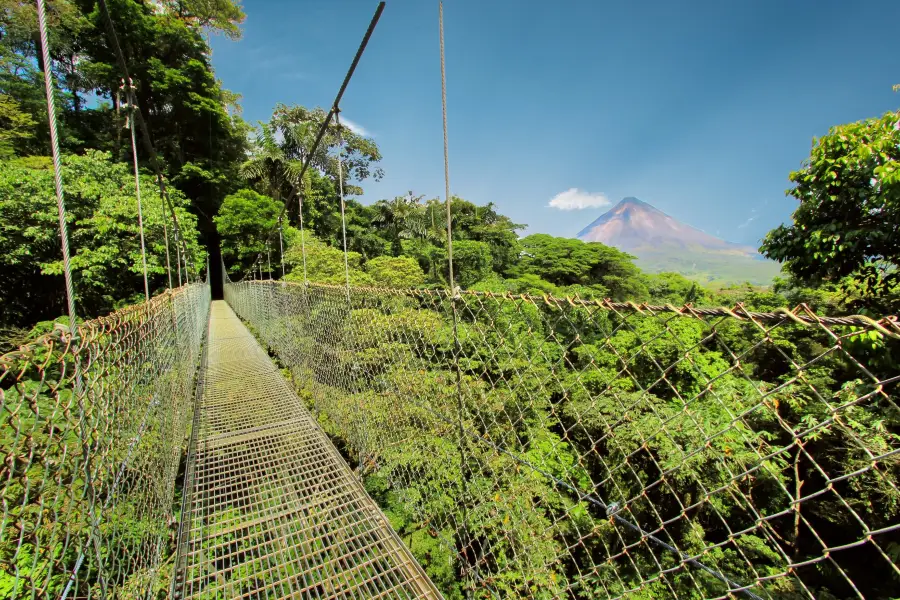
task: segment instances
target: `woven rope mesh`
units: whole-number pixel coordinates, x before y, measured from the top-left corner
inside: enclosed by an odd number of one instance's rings
[[[161,562],[174,549],[175,525],[173,514],[175,482],[187,429],[193,382],[209,305],[209,286],[195,283],[161,295],[150,301],[80,325],[74,338],[60,329],[0,358],[0,432],[2,507],[0,526],[0,598],[135,598],[152,596],[168,583]]]
[[[762,314],[742,310],[692,310],[548,298],[434,291],[396,291],[254,281],[225,285],[226,300],[289,369],[302,398],[348,460],[359,469],[368,490],[446,597],[486,598],[797,598],[896,597],[900,592],[900,452],[897,361],[897,320],[823,319],[804,309]]]

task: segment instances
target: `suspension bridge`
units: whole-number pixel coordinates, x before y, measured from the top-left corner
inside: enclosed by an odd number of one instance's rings
[[[224,299],[211,299],[210,270],[191,263],[170,202],[166,243],[169,289],[138,304],[100,318],[77,322],[51,84],[46,78],[70,322],[0,358],[0,490],[0,598],[567,598],[752,598],[883,597],[898,578],[900,474],[896,363],[878,360],[865,341],[878,340],[881,355],[897,355],[900,331],[897,317],[827,317],[802,306],[757,313],[740,306],[708,308],[462,290],[453,283],[451,220],[447,224],[449,286],[443,289],[392,289],[350,286],[344,245],[345,285],[323,284],[277,280],[262,253],[240,281],[230,281],[222,265]],[[116,40],[127,104],[165,196],[164,182]],[[315,143],[338,113],[340,101],[384,5],[380,5]],[[283,262],[283,241],[276,226],[266,243]],[[38,1],[45,64],[49,64],[43,1]],[[303,198],[292,192],[281,216]]]

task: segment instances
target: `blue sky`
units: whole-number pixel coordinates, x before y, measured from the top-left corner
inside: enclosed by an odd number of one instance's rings
[[[796,203],[784,195],[788,175],[808,155],[812,137],[826,133],[829,126],[881,114],[900,105],[891,85],[900,82],[900,3],[893,1],[780,0],[668,2],[529,2],[506,0],[448,0],[444,5],[452,193],[477,203],[496,202],[500,211],[529,226],[527,231],[572,236],[622,197],[635,196],[688,223],[731,241],[755,244],[767,231],[789,217]],[[365,203],[411,191],[431,197],[444,195],[436,0],[389,0],[379,25],[343,100],[343,116],[375,138],[383,154],[384,180],[363,182]],[[370,0],[244,1],[247,17],[241,42],[213,37],[213,64],[226,87],[243,95],[244,117],[251,122],[267,119],[276,103],[329,106],[377,4]],[[592,205],[584,210],[562,210],[548,205],[560,193],[555,205]]]

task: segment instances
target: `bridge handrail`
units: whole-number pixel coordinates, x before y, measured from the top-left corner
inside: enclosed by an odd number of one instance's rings
[[[0,598],[24,596],[32,592],[39,598],[69,598],[120,593],[124,589],[149,591],[157,588],[160,562],[173,547],[168,541],[173,509],[174,484],[187,425],[186,417],[209,304],[209,284],[197,283],[162,293],[152,299],[79,324],[73,333],[61,325],[0,357],[0,490],[4,506],[0,526]]]
[[[825,317],[803,305],[764,312],[735,307],[664,306],[599,299],[444,289],[399,289],[266,280],[225,284],[226,299],[287,367],[325,429],[338,441],[388,512],[398,516],[398,531],[427,569],[438,555],[457,577],[444,594],[504,597],[619,597],[637,593],[652,597],[807,597],[829,592],[834,596],[879,595],[879,586],[897,572],[890,549],[900,530],[898,511],[878,509],[900,499],[900,408],[895,397],[900,375],[890,357],[900,355],[897,317]],[[442,550],[416,542],[421,536],[433,540]]]

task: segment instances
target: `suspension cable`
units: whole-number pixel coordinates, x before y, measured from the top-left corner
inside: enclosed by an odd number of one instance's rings
[[[305,285],[308,285],[307,268],[307,262],[305,242],[305,237],[303,217],[303,197],[301,192],[298,196],[298,207],[299,221],[301,236],[301,250],[303,270],[303,280]]]
[[[171,291],[172,287],[172,274],[170,252],[170,247],[165,200],[160,193],[160,202],[164,239],[167,281],[167,289]],[[130,123],[132,148],[135,164],[135,171],[137,171],[137,163],[136,138],[134,130],[134,121]],[[139,201],[139,214],[140,212],[140,193],[137,172],[135,178],[135,183]],[[136,106],[136,96],[132,93],[128,101],[129,106]],[[122,106],[121,97],[117,94],[117,102],[116,113]],[[147,295],[146,274],[145,268],[145,296]],[[128,85],[133,90],[133,82]]]
[[[182,287],[182,265],[180,247],[180,241],[179,230],[176,228],[174,231],[176,258],[177,273],[178,283],[178,287]]]
[[[443,4],[439,1],[439,27],[440,49],[441,88],[442,102],[443,138],[444,162],[445,194],[447,231],[448,269],[448,280],[450,289],[455,291],[455,285],[453,265],[452,228],[450,187],[447,112],[446,81],[443,18]]]
[[[339,193],[341,216],[343,247],[343,252],[345,275],[346,292],[348,303],[350,302],[350,283],[348,258],[346,221],[342,163],[343,151],[343,138],[340,120],[340,108],[335,105],[334,109],[339,138],[338,143],[338,171]]]
[[[157,177],[157,182],[163,202],[170,212],[173,220],[173,227],[175,236],[176,250],[180,243],[185,262],[185,275],[187,283],[191,283],[187,271],[189,267],[188,260],[193,267],[193,261],[190,257],[184,235],[179,235],[180,226],[174,205],[169,197],[158,156],[154,148],[150,131],[144,118],[140,107],[135,107],[133,115],[135,120],[139,126],[142,134],[141,139],[150,163]],[[106,22],[109,40],[122,73],[126,79],[131,79],[125,57],[120,45],[113,21],[107,5],[106,0],[97,0]],[[179,272],[179,288],[182,279]],[[180,258],[177,265],[181,271]]]
[[[37,7],[40,36],[47,109],[54,173],[54,181],[58,212],[59,227],[63,264],[63,270],[66,293],[70,332],[74,336],[76,332],[76,318],[75,297],[71,267],[70,251],[67,227],[62,175],[62,171],[54,92],[46,22],[46,12],[43,0],[37,0]]]
[[[282,275],[282,281],[285,277],[285,270],[284,249],[282,227],[281,218],[278,222],[279,244],[279,252],[281,265]]]
[[[129,78],[127,82],[123,78],[119,89],[124,91],[126,95],[126,102],[125,106],[126,114],[126,123],[125,127],[130,130],[135,186],[138,214],[138,223],[140,240],[145,301],[149,302],[150,298],[148,281],[145,238],[144,231],[140,185],[140,179],[136,143],[135,128],[133,120],[133,114],[136,100],[135,98],[133,81]]]
[[[385,7],[385,2],[381,1],[378,5],[350,66],[329,111],[320,126],[315,139],[302,165],[300,172],[292,184],[292,189],[286,198],[278,218],[283,218],[291,206],[295,196],[302,202],[302,198],[297,195],[304,176],[311,164],[319,145],[324,137],[359,62],[364,52]],[[273,226],[269,231],[266,240],[271,241],[278,226]],[[245,276],[256,267],[255,262],[244,274]],[[102,3],[106,0],[98,0]]]
[[[166,266],[168,289],[172,290],[172,274],[170,260],[170,248],[168,231],[167,218],[164,201],[161,196],[160,201],[162,209],[161,211],[162,217],[161,221],[163,226],[165,250]]]
[[[447,116],[445,60],[443,16],[443,3],[439,1],[439,29],[443,138],[447,238],[448,260],[448,280],[451,296],[452,327],[454,343],[453,359],[457,400],[457,429],[460,471],[459,476],[460,493],[463,499],[460,505],[462,514],[461,541],[463,548],[468,548],[470,542],[467,528],[468,520],[468,512],[467,505],[469,501],[468,486],[466,474],[467,468],[466,452],[467,442],[464,423],[465,413],[462,385],[462,373],[459,361],[462,349],[458,331],[459,315],[458,303],[461,297],[454,279],[452,249],[452,230]]]

